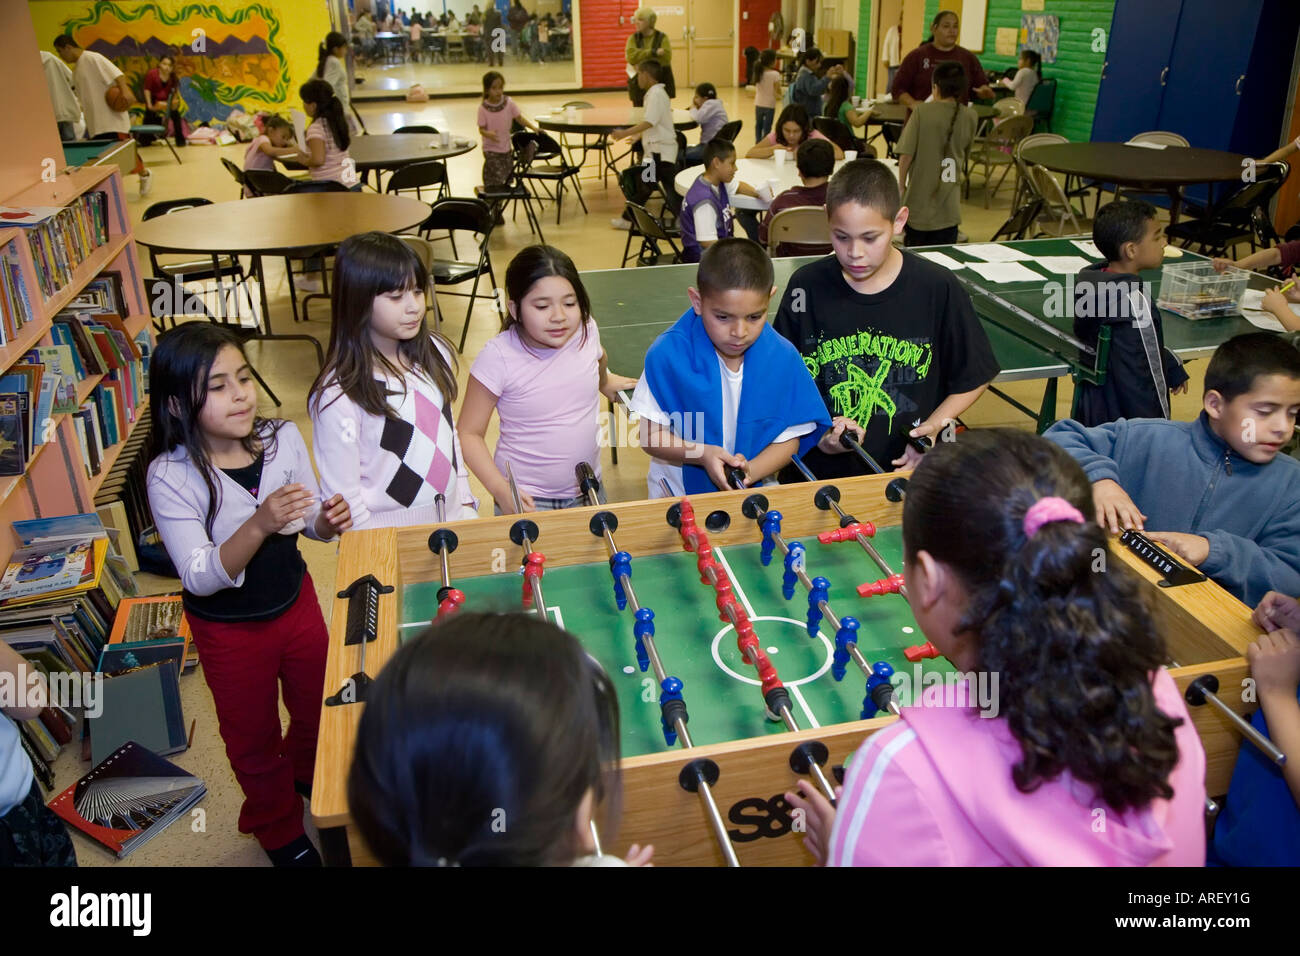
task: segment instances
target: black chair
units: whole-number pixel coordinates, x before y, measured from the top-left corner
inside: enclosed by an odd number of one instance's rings
[[[849,151],[860,151],[860,145],[850,129],[836,118],[823,117],[815,117],[812,121],[813,128],[842,150]]]
[[[224,314],[225,293],[224,282],[227,278],[234,284],[236,309],[241,300],[239,293],[241,288],[252,298],[245,284],[248,277],[238,257],[224,254],[194,260],[161,262],[157,254],[151,247],[149,255],[154,279],[173,284],[204,281],[216,281],[220,315],[213,315],[205,305],[202,311],[209,321],[225,325],[244,341],[253,337],[258,330],[245,328],[239,321],[239,315],[229,316]],[[151,204],[142,215],[142,222],[182,210],[208,205],[212,202],[206,198],[196,197],[163,201]],[[277,407],[281,405],[277,396],[254,367],[250,364],[251,373]],[[163,317],[155,313],[154,322],[157,331],[164,332]],[[174,312],[170,315],[172,327],[176,325]]]
[[[641,248],[637,253],[636,262],[638,266],[648,266],[666,264],[676,264],[682,262],[682,250],[677,244],[675,240],[680,238],[680,234],[670,230],[644,207],[629,201],[626,206],[632,215],[635,230],[642,240]],[[671,251],[665,252],[659,249],[659,243],[666,243]]]
[[[680,231],[677,225],[673,209],[665,199],[661,207],[661,215],[655,216],[646,206],[635,201],[640,189],[640,167],[634,166],[620,172],[618,181],[626,202],[626,207],[632,218],[632,223],[628,232],[620,267],[625,267],[627,262],[632,255],[631,244],[633,238],[642,239],[642,250],[646,247],[645,236],[637,224],[636,215],[632,207],[638,206],[646,211],[656,223],[655,233],[662,231],[673,239],[680,239]],[[659,183],[658,188],[663,199],[663,186]]]
[[[250,169],[243,171],[244,181],[250,193],[256,197],[270,196],[284,194],[296,181],[275,170]]]
[[[723,125],[718,131],[713,138],[715,140],[720,139],[735,143],[743,127],[743,120],[733,120]]]
[[[385,193],[399,193],[412,190],[416,191],[417,197],[422,200],[422,188],[436,188],[434,200],[442,198],[449,192],[448,176],[445,162],[437,160],[428,160],[401,167],[392,173],[385,189]]]
[[[1027,233],[1036,222],[1043,211],[1044,200],[1036,195],[1031,195],[1025,203],[1015,210],[1012,216],[1001,225],[989,241],[994,242],[1005,240],[1019,240],[1027,238]]]
[[[1268,216],[1268,206],[1290,173],[1289,163],[1277,162],[1256,167],[1256,180],[1240,186],[1197,219],[1184,220],[1169,226],[1166,231],[1167,236],[1185,248],[1193,247],[1207,256],[1226,256],[1230,247],[1249,241],[1253,253],[1258,245],[1267,247],[1280,240]]]
[[[228,158],[222,156],[221,161],[224,167],[236,181],[240,188],[240,193],[239,198],[243,198],[247,188],[244,171],[241,168]]]
[[[475,187],[475,196],[489,206],[495,218],[503,216],[504,207],[513,203],[512,218],[517,214],[518,204],[523,203],[531,232],[536,232],[540,241],[545,242],[538,213],[533,209],[532,203],[535,197],[522,180],[522,172],[532,164],[539,146],[535,139],[529,139],[520,150],[516,150],[510,180],[505,184]]]
[[[336,180],[302,180],[298,181],[291,181],[289,186],[284,190],[285,194],[320,193],[337,192],[347,192],[351,189]]]
[[[436,135],[439,131],[435,128],[429,125],[408,125],[399,127],[393,131],[393,135],[402,134],[425,134]]]
[[[494,224],[494,209],[481,199],[445,198],[435,202],[420,231],[426,234],[435,231],[454,233],[458,231],[474,233],[477,239],[478,256],[476,261],[464,261],[435,258],[430,271],[435,287],[457,285],[472,279],[471,293],[449,292],[443,293],[470,298],[458,351],[463,351],[480,280],[485,274],[489,280],[489,290],[482,296],[493,300],[502,319],[501,304],[494,292],[497,286],[490,257],[489,243]]]
[[[520,169],[519,177],[522,184],[538,183],[542,192],[534,194],[540,204],[544,200],[555,201],[559,226],[566,179],[570,181],[584,211],[588,212],[579,182],[581,166],[566,162],[562,148],[558,142],[546,133],[522,132],[512,135],[512,146],[516,154],[521,156],[527,152],[527,145],[530,140],[536,144],[531,160]],[[555,188],[553,193],[546,187],[546,183],[553,183]]]

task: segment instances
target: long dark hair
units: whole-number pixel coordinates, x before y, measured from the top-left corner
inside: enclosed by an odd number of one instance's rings
[[[368,332],[375,298],[391,292],[427,289],[428,276],[422,261],[399,239],[383,232],[369,232],[348,237],[337,249],[332,294],[332,327],[325,363],[309,391],[308,408],[318,410],[322,391],[333,384],[367,413],[396,419],[397,415],[386,400],[391,394],[405,394],[406,371],[393,365],[374,345]],[[457,394],[456,372],[433,341],[436,334],[423,325],[417,335],[400,343],[397,350],[412,374],[420,374],[439,389],[448,404]],[[379,373],[402,382],[401,392],[391,391],[374,376]],[[450,354],[452,346],[439,338]]]
[[[326,122],[339,149],[344,151],[349,147],[350,139],[342,102],[336,95],[331,84],[322,79],[312,79],[302,85],[299,92],[302,100],[315,106],[315,118]]]
[[[326,62],[332,50],[338,47],[347,45],[347,40],[342,34],[336,31],[330,31],[318,49],[318,63],[315,74],[316,78],[323,78]]]
[[[246,359],[240,339],[224,326],[204,321],[182,323],[159,336],[150,361],[150,403],[151,426],[148,456],[153,460],[183,446],[202,477],[208,493],[208,506],[203,521],[209,536],[221,501],[220,489],[199,422],[208,394],[208,377],[217,355],[226,347],[234,347]],[[255,416],[250,434],[242,440],[242,447],[251,454],[262,452],[274,456],[278,429],[283,425],[283,420],[269,420]]]
[[[955,11],[949,10],[940,10],[931,21],[930,28],[931,32],[926,42],[933,43],[935,38],[935,30],[941,21],[947,16],[951,16],[959,20],[959,16]]]
[[[1018,430],[997,428],[965,432],[954,442],[941,442],[924,457],[909,485],[903,515],[903,543],[908,562],[923,550],[955,572],[969,593],[969,603],[958,629],[978,635],[976,670],[999,673],[1000,710],[1021,747],[1022,757],[1011,773],[1018,790],[1028,793],[1066,771],[1093,790],[1107,805],[1120,812],[1173,796],[1167,779],[1179,759],[1174,730],[1181,722],[1156,709],[1150,676],[1166,662],[1165,644],[1154,626],[1139,579],[1116,560],[1100,570],[1094,564],[1108,552],[1106,534],[1093,520],[1091,485],[1080,466],[1058,445]],[[1022,523],[1029,507],[1047,495],[1065,498],[1086,517],[1083,523],[1052,521],[1026,539]]]
[[[959,61],[943,61],[935,67],[932,77],[932,84],[938,89],[940,97],[953,100],[953,110],[942,151],[942,156],[948,157],[957,118],[964,107],[960,100],[967,90],[968,83],[965,68]]]
[[[777,145],[785,144],[783,132],[784,125],[788,122],[797,123],[801,128],[800,144],[810,137],[811,121],[805,108],[801,105],[792,103],[784,107],[777,119],[775,126],[775,141]]]
[[[379,674],[361,717],[347,786],[351,814],[370,849],[386,865],[540,866],[570,864],[581,852],[575,835],[576,813],[588,789],[605,812],[601,836],[610,843],[619,812],[619,719],[615,690],[607,675],[570,634],[531,615],[471,613],[461,610],[403,645]]]
[[[838,120],[840,108],[844,102],[850,100],[851,92],[848,77],[841,75],[837,75],[831,79],[827,92],[827,98],[823,115]]]
[[[1024,57],[1035,71],[1039,79],[1042,80],[1041,61],[1041,54],[1036,51],[1027,48],[1020,51],[1019,56]]]
[[[581,328],[584,344],[587,336],[587,324],[590,317],[590,300],[575,265],[569,256],[557,248],[546,245],[538,244],[525,247],[511,261],[507,268],[505,276],[505,287],[508,300],[514,303],[517,311],[522,309],[524,299],[537,281],[550,276],[558,276],[568,281],[572,287],[581,313]],[[507,310],[502,325],[502,331],[506,331],[521,322]]]

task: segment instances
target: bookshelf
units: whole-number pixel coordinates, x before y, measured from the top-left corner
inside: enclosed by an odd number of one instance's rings
[[[0,199],[0,205],[15,207],[70,207],[92,192],[103,213],[106,239],[66,272],[65,280],[48,295],[43,293],[38,275],[49,272],[48,266],[39,266],[29,227],[0,227],[0,251],[28,306],[26,323],[6,334],[7,341],[0,348],[0,377],[24,362],[32,350],[59,345],[54,336],[56,319],[95,279],[115,272],[120,280],[123,329],[132,343],[143,334],[152,342],[150,317],[127,209],[121,172],[115,167],[90,167],[63,172],[49,181],[39,180]],[[23,475],[0,477],[0,557],[6,561],[17,545],[9,524],[14,520],[93,511],[95,495],[132,434],[148,417],[148,403],[140,388],[144,375],[127,368],[102,374],[89,370],[75,382],[77,412],[55,413],[36,423],[50,439],[32,446]],[[136,401],[117,405],[113,443],[101,417],[91,426],[85,410],[96,411],[129,389]],[[89,455],[84,448],[89,428],[99,428],[102,453]],[[123,387],[123,377],[133,375],[131,389]],[[98,465],[98,473],[90,473],[90,461]]]

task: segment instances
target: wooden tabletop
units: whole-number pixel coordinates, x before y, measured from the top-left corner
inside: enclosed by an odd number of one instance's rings
[[[587,133],[605,133],[641,122],[644,116],[644,109],[629,106],[583,109],[576,109],[571,113],[559,112],[549,115],[544,114],[534,117],[541,128],[564,132]],[[673,122],[676,129],[684,130],[694,128],[697,124],[686,110],[673,109]]]
[[[370,231],[393,233],[415,228],[429,216],[429,205],[411,197],[349,192],[345,193],[310,193],[237,200],[186,209],[140,223],[133,232],[136,242],[159,251],[191,253],[269,254],[338,243],[354,234]]]
[[[1055,171],[1121,185],[1153,185],[1168,186],[1235,181],[1242,177],[1244,155],[1203,148],[1175,147],[1152,149],[1119,143],[1098,142],[1052,144],[1027,148],[1022,153],[1023,159]]]
[[[363,171],[374,169],[394,169],[417,162],[449,158],[472,151],[476,146],[473,140],[460,136],[463,145],[457,145],[454,135],[449,146],[441,147],[439,135],[405,133],[401,134],[376,134],[355,136],[351,140],[348,152],[358,170]]]

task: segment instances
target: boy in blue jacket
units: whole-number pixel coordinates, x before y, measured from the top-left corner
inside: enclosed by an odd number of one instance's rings
[[[651,345],[630,407],[641,416],[640,444],[653,457],[648,476],[650,498],[665,496],[659,479],[666,481],[673,495],[705,493],[728,487],[726,468],[742,469],[746,486],[759,483],[817,443],[819,438],[837,441],[845,426],[832,428],[828,411],[797,350],[769,326],[766,313],[775,290],[773,264],[763,249],[749,239],[731,238],[719,240],[703,251],[697,274],[697,286],[688,290],[691,307]]]
[[[1252,607],[1271,589],[1290,595],[1300,594],[1300,461],[1278,453],[1292,437],[1300,407],[1300,352],[1276,335],[1262,332],[1237,336],[1218,347],[1205,372],[1204,410],[1194,422],[1177,422],[1160,419],[1123,419],[1090,429],[1070,420],[1059,422],[1044,434],[1076,458],[1092,482],[1097,523],[1115,533],[1127,528],[1156,529],[1146,533]]]

